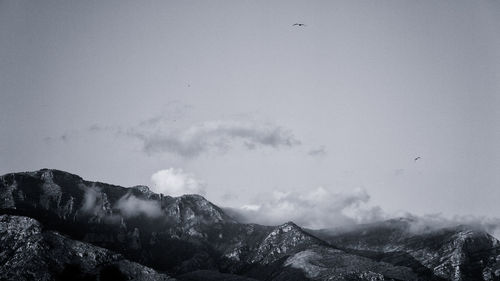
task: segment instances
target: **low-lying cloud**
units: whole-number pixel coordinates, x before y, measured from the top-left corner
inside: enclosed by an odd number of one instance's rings
[[[122,215],[126,217],[136,217],[134,216],[144,215],[152,218],[156,217],[160,217],[163,213],[160,205],[158,201],[142,199],[130,194],[126,194],[115,203],[115,209],[119,210]]]
[[[245,223],[255,223],[267,225],[277,225],[292,221],[303,227],[314,229],[321,229],[326,228],[338,231],[347,231],[361,224],[377,224],[391,218],[403,219],[407,224],[407,231],[417,234],[426,233],[450,227],[456,227],[462,225],[468,228],[485,231],[500,240],[500,218],[473,216],[459,216],[447,217],[441,214],[415,215],[407,212],[390,214],[385,212],[378,206],[370,206],[369,202],[370,198],[369,194],[363,189],[358,189],[351,192],[337,193],[329,191],[321,186],[310,192],[303,194],[295,192],[285,192],[275,191],[262,197],[261,202],[244,205],[238,208],[227,208],[226,211],[236,219]]]
[[[88,187],[83,185],[81,187],[84,191],[83,203],[80,210],[86,213],[101,217],[107,215],[105,210],[110,210],[111,206],[107,198],[106,194],[102,193],[101,189],[97,187],[93,186]]]
[[[162,170],[158,171],[151,176],[151,180],[153,183],[151,190],[156,193],[160,193],[165,195],[176,196],[180,196],[184,194],[196,194],[205,195],[205,184],[195,178],[192,174],[185,172],[182,169],[172,168]]]
[[[450,227],[454,227],[462,225],[471,228],[485,231],[499,239],[500,239],[500,218],[483,217],[470,215],[466,216],[457,215],[452,217],[446,217],[441,214],[430,214],[419,216],[407,213],[401,216],[406,219],[409,224],[409,231],[413,233],[424,233]]]
[[[367,204],[370,198],[366,191],[362,189],[358,189],[347,193],[337,193],[331,192],[322,187],[318,188],[306,194],[302,194],[294,192],[285,192],[275,191],[263,202],[253,204],[245,205],[237,209],[231,209],[230,212],[239,220],[245,222],[251,222],[268,225],[277,225],[288,221],[292,221],[304,227],[317,229],[333,227],[343,225],[351,225],[368,221],[383,220],[383,215],[380,207],[369,207]]]
[[[159,202],[152,200],[142,199],[128,193],[123,196],[112,205],[108,200],[107,195],[99,188],[94,186],[88,187],[83,185],[84,193],[83,203],[80,210],[87,214],[90,214],[110,223],[115,223],[119,221],[118,213],[128,218],[143,215],[150,217],[158,217],[162,215],[162,210]]]
[[[225,208],[226,212],[239,221],[245,223],[256,223],[266,225],[280,225],[290,220],[303,227],[315,229],[328,228],[335,228],[339,231],[344,231],[361,224],[378,223],[391,218],[401,218],[408,223],[408,231],[419,234],[430,232],[444,228],[462,225],[475,229],[483,230],[500,240],[500,218],[496,218],[476,216],[459,216],[447,217],[441,214],[416,215],[409,213],[388,214],[379,207],[370,205],[370,195],[363,189],[358,189],[348,192],[332,192],[325,188],[320,187],[306,193],[275,191],[269,194],[263,194],[257,202],[244,205],[239,208]],[[162,217],[163,213],[159,201],[140,198],[128,192],[111,206],[106,195],[100,188],[93,186],[82,186],[85,192],[80,210],[85,213],[91,214],[108,223],[118,223],[121,215],[128,218],[144,215],[151,218]],[[173,196],[179,196],[185,194],[205,194],[205,184],[196,179],[192,174],[187,173],[180,169],[171,168],[159,171],[152,176],[153,186],[152,191]]]

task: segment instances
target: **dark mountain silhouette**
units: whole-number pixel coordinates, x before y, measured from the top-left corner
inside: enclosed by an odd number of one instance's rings
[[[498,241],[487,233],[464,226],[414,233],[409,230],[408,223],[403,220],[393,220],[370,225],[364,225],[349,231],[328,230],[316,231],[305,230],[291,222],[276,227],[240,223],[198,194],[173,197],[153,193],[145,185],[128,188],[102,183],[85,181],[79,176],[57,170],[43,169],[35,172],[13,173],[0,176],[1,265],[0,280],[28,280],[32,277],[41,280],[167,280],[174,278],[180,280],[499,280],[500,271]]]

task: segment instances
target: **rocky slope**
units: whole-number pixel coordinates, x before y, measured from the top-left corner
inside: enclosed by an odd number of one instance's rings
[[[31,218],[19,216],[0,215],[0,262],[2,266],[0,272],[0,280],[113,280],[176,280],[164,274],[159,273],[152,269],[125,259],[120,255],[99,247],[86,243],[73,240],[53,231],[44,231],[42,225],[37,221]]]
[[[145,187],[126,188],[95,182],[88,182],[75,175],[55,170],[44,170],[35,172],[8,174],[0,178],[0,207],[3,213],[28,216],[37,219],[47,227],[69,235],[74,239],[84,241],[119,252],[131,259],[160,269],[175,272],[189,271],[193,268],[216,268],[216,258],[219,258],[210,245],[217,245],[224,241],[223,224],[237,225],[237,223],[220,209],[199,195],[186,195],[176,198],[154,194]],[[165,254],[173,257],[165,258]]]
[[[500,245],[499,241],[484,231],[465,226],[461,226],[432,229],[423,229],[415,230],[411,227],[413,222],[408,219],[397,219],[368,225],[360,226],[356,229],[343,232],[332,230],[325,230],[316,232],[317,235],[334,245],[339,245],[343,248],[359,254],[387,260],[396,260],[399,264],[418,262],[427,269],[431,270],[435,276],[440,277],[445,280],[500,280]]]
[[[40,171],[8,174],[0,177],[0,215],[5,214],[2,218],[2,231],[9,229],[2,239],[1,271],[0,280],[30,279],[13,275],[8,272],[30,272],[49,280],[56,280],[61,274],[74,275],[82,280],[104,280],[108,270],[132,280],[160,280],[172,276],[180,280],[439,280],[498,280],[500,268],[497,264],[497,241],[486,233],[463,227],[416,234],[409,231],[404,221],[389,221],[374,225],[361,226],[357,229],[341,232],[328,230],[311,232],[303,229],[291,222],[276,227],[239,223],[218,207],[197,194],[173,197],[156,194],[143,185],[129,188],[82,180],[79,176],[56,170],[44,169]],[[17,244],[31,250],[16,252]],[[62,253],[60,258],[47,251],[47,247],[58,253]],[[20,221],[21,228],[16,228],[14,221]],[[30,249],[36,239],[38,246]],[[10,257],[17,261],[14,266]]]

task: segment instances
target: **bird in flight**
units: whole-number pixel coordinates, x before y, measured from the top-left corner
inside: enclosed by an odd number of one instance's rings
[[[416,161],[422,158],[419,156],[415,158],[414,157],[414,161]]]
[[[291,26],[295,26],[302,27],[306,26],[306,24],[300,23],[295,23]]]

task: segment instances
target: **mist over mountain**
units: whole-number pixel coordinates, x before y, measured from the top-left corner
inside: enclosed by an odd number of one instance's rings
[[[238,217],[213,204],[200,195],[185,195],[173,197],[155,193],[145,186],[123,187],[97,182],[89,182],[76,175],[57,170],[43,169],[39,171],[7,174],[0,177],[0,248],[2,268],[0,275],[1,280],[85,280],[368,280],[500,280],[500,242],[477,225],[423,225],[419,218],[402,218],[329,229],[309,230],[291,222],[276,226],[240,222]]]

